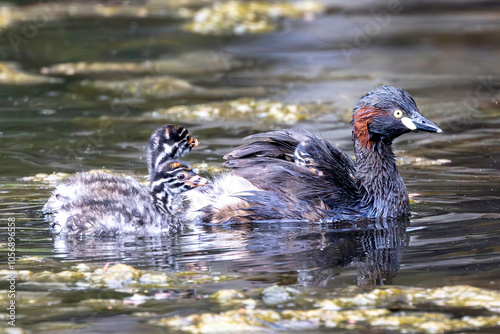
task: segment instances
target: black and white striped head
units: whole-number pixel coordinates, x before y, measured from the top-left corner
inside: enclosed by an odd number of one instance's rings
[[[156,170],[163,164],[168,161],[183,157],[190,152],[192,148],[199,145],[199,141],[191,136],[185,127],[174,125],[164,125],[155,130],[151,136],[149,141],[148,154],[148,167],[150,178],[152,181]]]
[[[173,205],[175,197],[180,194],[196,187],[206,185],[209,181],[195,173],[187,163],[176,161],[169,161],[159,166],[151,181],[150,190],[156,205],[160,211],[168,212],[174,215]]]
[[[307,141],[301,141],[297,146],[294,152],[294,162],[298,165],[303,166],[307,168],[316,174],[323,175],[322,171],[318,169],[318,163],[317,158],[321,157],[323,153],[318,146],[314,145],[314,143]]]

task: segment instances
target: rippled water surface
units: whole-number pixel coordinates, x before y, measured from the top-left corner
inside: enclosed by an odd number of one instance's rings
[[[138,269],[172,273],[197,272],[208,280],[176,286],[173,297],[150,303],[142,309],[123,308],[98,310],[81,306],[77,301],[95,298],[127,298],[134,293],[59,283],[17,282],[18,293],[41,292],[58,303],[40,302],[40,307],[53,308],[44,318],[35,308],[17,309],[18,325],[33,332],[75,330],[84,333],[159,331],[132,312],[150,312],[157,316],[194,314],[218,309],[203,298],[221,289],[247,290],[280,284],[319,293],[353,285],[368,287],[388,284],[430,288],[458,285],[500,289],[500,71],[500,6],[495,2],[451,1],[413,2],[362,1],[354,5],[340,0],[323,2],[328,7],[323,13],[283,21],[277,31],[247,36],[202,36],[182,30],[183,21],[175,18],[85,17],[55,20],[40,27],[34,36],[14,49],[8,33],[22,34],[22,24],[0,30],[0,61],[12,63],[24,72],[38,75],[54,64],[84,61],[119,63],[176,59],[188,53],[202,55],[184,66],[182,58],[162,74],[186,80],[192,87],[179,93],[150,94],[94,87],[88,82],[146,78],[148,73],[53,74],[53,82],[25,83],[0,82],[0,169],[1,269],[7,269],[7,221],[16,220],[16,270],[61,272],[82,263],[94,267],[124,263]],[[70,238],[51,236],[40,211],[55,184],[23,179],[40,173],[73,172],[101,168],[142,176],[146,174],[146,142],[154,128],[167,123],[183,123],[202,144],[184,159],[196,166],[220,167],[223,155],[238,146],[245,135],[276,128],[305,128],[316,132],[352,155],[349,116],[356,99],[379,84],[392,84],[411,92],[424,115],[443,129],[443,134],[408,134],[394,143],[401,173],[412,198],[412,219],[380,227],[372,224],[342,225],[257,222],[248,226],[187,226],[182,234],[174,237]],[[326,106],[327,113],[285,122],[228,117],[176,119],[154,112],[168,107],[229,100],[246,97],[287,103]],[[76,327],[56,326],[68,322]],[[223,282],[213,277],[231,277]],[[3,280],[0,289],[9,289]]]

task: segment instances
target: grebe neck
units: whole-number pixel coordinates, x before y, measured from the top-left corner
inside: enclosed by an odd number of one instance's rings
[[[409,214],[409,200],[407,191],[401,176],[398,171],[391,145],[392,141],[384,140],[370,141],[370,145],[364,145],[355,138],[355,153],[357,165],[357,171],[355,177],[359,188],[362,195],[361,204],[366,211],[367,217],[395,217]]]

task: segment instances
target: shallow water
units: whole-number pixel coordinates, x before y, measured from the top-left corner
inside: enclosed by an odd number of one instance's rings
[[[294,124],[249,123],[239,120],[192,120],[183,122],[202,144],[184,159],[192,163],[206,162],[211,166],[219,166],[223,155],[241,143],[243,136],[278,127],[302,127],[316,132],[352,154],[349,114],[357,98],[378,84],[392,84],[410,91],[424,115],[442,128],[444,134],[409,134],[395,141],[395,154],[401,158],[400,171],[413,200],[410,222],[395,222],[389,226],[308,224],[299,222],[257,223],[247,226],[188,226],[181,235],[170,238],[158,236],[141,238],[75,239],[51,236],[40,210],[54,186],[50,184],[20,180],[38,173],[74,172],[99,168],[145,176],[145,144],[152,130],[170,120],[148,116],[154,110],[180,104],[201,103],[248,96],[241,91],[202,95],[188,91],[180,95],[153,97],[93,89],[80,85],[82,80],[115,79],[113,74],[65,77],[62,82],[24,85],[4,84],[0,87],[0,219],[2,240],[1,269],[7,269],[7,220],[16,219],[16,270],[60,272],[80,263],[103,267],[107,262],[128,264],[138,269],[170,272],[198,272],[209,277],[229,276],[234,279],[225,282],[189,283],[178,289],[188,296],[178,294],[142,309],[91,311],[79,307],[75,301],[102,296],[125,298],[112,289],[97,290],[63,284],[17,283],[18,292],[44,292],[60,301],[45,318],[32,308],[18,309],[18,326],[29,330],[55,332],[58,322],[79,333],[105,333],[112,329],[123,333],[159,331],[131,312],[146,311],[159,315],[186,315],[214,310],[214,306],[200,297],[222,289],[254,289],[278,284],[294,286],[318,293],[352,285],[367,287],[389,284],[430,288],[451,285],[469,285],[500,290],[500,128],[499,5],[495,2],[434,2],[430,13],[428,2],[400,2],[396,10],[383,1],[365,1],[355,6],[340,1],[326,1],[329,10],[307,20],[286,20],[278,31],[266,34],[235,37],[200,36],[181,31],[182,22],[174,19],[95,18],[55,21],[46,25],[16,53],[5,36],[19,27],[2,31],[0,59],[17,62],[24,70],[36,75],[42,68],[60,62],[94,61],[107,62],[152,60],[175,57],[187,52],[206,52],[230,59],[231,66],[174,75],[204,89],[249,88],[258,95],[287,103],[319,103],[330,106],[330,113]],[[120,73],[121,79],[141,76]],[[6,282],[0,282],[0,289],[8,289]]]

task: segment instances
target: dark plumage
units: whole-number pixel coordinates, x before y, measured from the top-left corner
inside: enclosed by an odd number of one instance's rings
[[[199,177],[187,164],[174,159],[178,158],[190,151],[198,142],[190,136],[186,128],[170,125],[161,127],[154,132],[149,140],[148,163],[151,183],[149,189],[141,185],[138,181],[131,177],[124,177],[114,174],[103,172],[90,172],[78,173],[59,184],[43,208],[53,233],[57,233],[84,235],[108,235],[134,233],[142,234],[147,233],[152,234],[176,232],[180,227],[180,222],[174,217],[181,203],[175,200],[179,194],[207,183],[206,179]]]
[[[228,212],[219,216],[230,217],[232,221],[253,219],[320,219],[327,218],[338,219],[367,217],[372,218],[381,218],[405,216],[409,214],[408,194],[396,166],[391,146],[393,140],[403,134],[412,131],[441,132],[439,128],[421,115],[413,99],[406,91],[390,86],[382,86],[361,97],[354,109],[352,121],[356,161],[323,139],[304,130],[281,130],[249,136],[245,139],[254,141],[241,146],[225,156],[225,166],[233,169],[233,174],[250,182],[258,190],[238,195],[243,202],[239,204],[239,210],[232,215]]]

